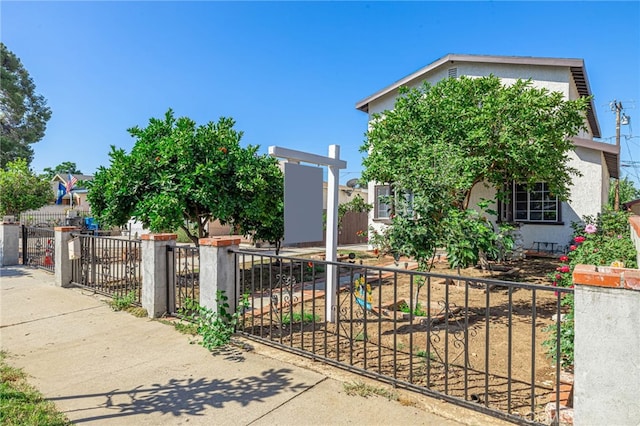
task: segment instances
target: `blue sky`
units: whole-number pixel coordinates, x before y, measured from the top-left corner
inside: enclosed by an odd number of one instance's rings
[[[234,118],[246,144],[260,145],[264,153],[271,144],[326,155],[328,144],[339,144],[348,168],[341,173],[341,182],[360,176],[362,155],[359,151],[367,124],[367,115],[355,109],[356,102],[449,53],[584,58],[604,139],[614,144],[615,118],[608,105],[614,98],[621,101],[633,124],[622,128],[622,164],[638,163],[636,168],[626,166],[622,172],[640,182],[640,102],[640,2],[138,2],[17,2],[4,0],[0,6],[1,40],[20,58],[53,112],[44,140],[34,145],[35,157],[31,167],[37,172],[65,161],[74,161],[84,173],[91,174],[101,165],[108,165],[109,145],[130,149],[134,142],[126,130],[134,126],[145,126],[150,117],[160,117],[171,107],[177,116],[188,116],[201,125],[225,115]]]

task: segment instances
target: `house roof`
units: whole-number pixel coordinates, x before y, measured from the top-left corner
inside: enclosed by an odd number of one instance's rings
[[[413,84],[418,82],[428,73],[447,64],[452,64],[456,62],[467,62],[499,64],[569,67],[578,92],[581,97],[591,96],[591,92],[583,59],[504,56],[467,55],[463,54],[448,54],[413,73],[378,91],[366,98],[356,103],[356,109],[368,112],[370,103],[392,92],[397,91],[399,87]],[[593,135],[597,138],[601,137],[599,126],[592,99],[587,115],[587,119]]]

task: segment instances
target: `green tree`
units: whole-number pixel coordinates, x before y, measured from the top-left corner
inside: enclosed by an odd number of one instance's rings
[[[19,159],[7,164],[6,169],[0,169],[0,215],[17,215],[22,212],[42,207],[52,200],[54,195],[48,180],[35,176],[29,168],[25,159]]]
[[[634,182],[627,177],[625,177],[619,180],[619,199],[620,205],[640,198],[640,190],[635,187]],[[608,198],[608,206],[613,209],[615,202],[615,188],[617,184],[617,180],[612,178],[610,181],[610,186]]]
[[[60,164],[53,168],[44,168],[43,172],[43,177],[44,177],[50,180],[56,175],[59,174],[66,177],[68,173],[75,174],[83,174],[77,167],[76,163],[67,161]]]
[[[583,128],[585,114],[589,105],[589,98],[565,101],[562,94],[532,87],[532,82],[519,80],[510,86],[503,86],[499,78],[489,76],[480,78],[444,79],[433,85],[425,83],[419,88],[401,90],[393,110],[374,115],[362,151],[369,154],[364,160],[364,178],[391,185],[392,193],[388,201],[392,206],[392,224],[388,234],[394,250],[415,257],[424,267],[440,245],[463,254],[461,267],[490,248],[495,241],[486,239],[487,216],[470,213],[460,214],[468,209],[472,188],[479,183],[496,189],[498,199],[506,198],[505,184],[515,181],[531,187],[537,182],[545,182],[560,199],[567,199],[572,176],[580,173],[568,165],[568,153],[574,148],[569,138]],[[463,236],[456,246],[447,236],[451,234]],[[477,244],[481,239],[488,242],[482,246]],[[473,248],[463,248],[473,242]]]
[[[9,162],[22,158],[30,165],[33,155],[31,144],[38,142],[44,137],[47,123],[51,116],[51,110],[47,107],[45,98],[41,95],[36,94],[35,84],[17,56],[6,48],[5,43],[0,43],[0,50],[2,66],[0,72],[0,121],[1,125],[0,138],[0,167],[5,168]]]
[[[92,206],[92,211],[101,223],[110,226],[121,226],[133,217],[154,232],[174,231],[180,228],[195,242],[206,235],[206,226],[209,221],[217,219],[223,224],[231,224],[235,232],[276,243],[280,241],[284,233],[283,216],[283,178],[275,158],[257,155],[257,146],[240,147],[242,133],[234,130],[234,121],[228,118],[198,126],[189,117],[175,118],[170,109],[163,119],[152,118],[146,128],[133,127],[128,131],[137,140],[130,154],[121,149],[111,147],[109,167],[100,167],[89,187],[88,199]],[[190,224],[194,224],[198,232],[193,234]]]

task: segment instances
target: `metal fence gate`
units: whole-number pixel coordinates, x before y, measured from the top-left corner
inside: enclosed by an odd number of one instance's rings
[[[249,295],[250,305],[239,327],[240,333],[259,341],[399,386],[521,424],[540,424],[546,422],[545,405],[551,402],[558,410],[560,402],[559,386],[561,366],[560,342],[551,332],[559,332],[564,311],[563,300],[573,289],[476,277],[466,277],[414,271],[401,263],[393,267],[376,267],[353,263],[337,263],[238,251],[236,257],[240,293]],[[336,295],[335,323],[326,319],[325,296],[327,264],[334,264],[338,270],[339,290]],[[554,347],[555,360],[549,358],[546,345]]]
[[[55,269],[55,234],[53,229],[37,227],[30,227],[23,225],[22,227],[20,248],[21,252],[19,257],[23,265],[33,266],[44,269],[54,273]]]
[[[103,294],[113,297],[123,297],[132,295],[135,304],[140,305],[142,285],[141,250],[141,242],[137,240],[129,240],[118,238],[79,234],[73,236],[72,243],[81,255],[72,261],[72,284]]]
[[[187,300],[199,301],[200,294],[199,279],[200,265],[199,248],[192,246],[167,246],[167,279],[168,283],[167,288],[168,292],[167,297],[167,312],[171,315],[179,315]]]

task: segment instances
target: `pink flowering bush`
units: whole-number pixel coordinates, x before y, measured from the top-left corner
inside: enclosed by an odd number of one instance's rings
[[[577,264],[604,265],[610,265],[614,262],[622,263],[626,268],[637,268],[636,251],[631,238],[628,222],[628,214],[624,212],[605,211],[595,219],[591,217],[585,217],[586,226],[573,224],[575,236],[567,254],[559,257],[561,264],[549,277],[553,287],[573,288],[572,272]],[[573,366],[574,354],[573,350],[574,327],[574,298],[572,293],[561,294],[562,292],[556,290],[555,295],[560,298],[560,302],[565,310],[564,318],[560,327],[560,347],[561,357],[560,362],[563,367]],[[556,326],[552,325],[545,330],[550,333],[549,338],[543,343],[548,350],[549,354],[555,361],[557,351]]]

